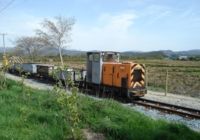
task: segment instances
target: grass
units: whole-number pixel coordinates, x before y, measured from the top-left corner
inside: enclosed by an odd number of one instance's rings
[[[82,105],[80,109],[81,110],[80,115],[82,122],[82,124],[86,124],[85,128],[86,127],[92,128],[95,131],[104,133],[108,139],[114,139],[112,140],[119,139],[130,140],[134,139],[139,140],[151,140],[155,139],[160,140],[160,139],[165,140],[169,140],[178,139],[182,140],[193,139],[200,139],[200,134],[192,131],[185,126],[180,124],[169,124],[164,121],[160,120],[154,120],[139,113],[130,108],[126,108],[120,105],[115,101],[112,100],[96,101],[87,98],[83,98],[79,101]]]
[[[22,97],[24,96],[21,91],[21,87],[17,85],[18,84],[12,81],[9,81],[9,88],[6,90],[1,90],[0,93],[0,140],[8,139],[12,139],[27,140],[36,139],[40,140],[49,139],[63,139],[65,131],[70,133],[68,128],[66,122],[63,117],[63,114],[60,108],[55,101],[51,99],[54,96],[48,96],[48,93],[46,91],[32,90],[30,92],[30,97]],[[52,102],[49,104],[49,100]]]
[[[13,81],[8,81],[8,88],[0,91],[0,139],[4,140],[9,139],[18,140],[30,140],[34,139],[41,140],[53,140],[57,140],[68,139],[70,135],[70,128],[68,120],[65,118],[66,108],[61,107],[57,101],[57,96],[50,91],[33,90],[26,87],[24,90],[26,94],[23,93],[19,84]],[[126,108],[121,105],[117,102],[109,99],[105,100],[99,101],[83,96],[78,96],[79,120],[80,118],[79,127],[82,129],[88,128],[96,132],[100,132],[104,134],[107,139],[113,140],[117,139],[132,140],[141,140],[145,139],[150,140],[160,140],[158,139],[167,140],[179,139],[182,140],[196,140],[200,139],[200,133],[195,132],[191,130],[185,126],[180,124],[173,124],[160,120],[154,120],[139,113],[130,108]]]

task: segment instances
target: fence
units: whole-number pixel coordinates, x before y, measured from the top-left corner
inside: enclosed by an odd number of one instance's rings
[[[148,89],[158,91],[164,92],[165,94],[169,93],[185,95],[196,97],[200,97],[200,68],[194,69],[181,69],[173,68],[173,69],[169,67],[161,68],[148,67],[146,77],[147,75],[147,85]]]

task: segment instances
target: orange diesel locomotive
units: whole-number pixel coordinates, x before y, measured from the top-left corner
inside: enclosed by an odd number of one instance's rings
[[[143,64],[139,64],[131,62],[119,62],[119,53],[117,52],[88,52],[87,55],[87,73],[86,78],[87,88],[91,88],[95,91],[99,93],[116,95],[118,97],[128,97],[128,98],[144,96],[147,90],[146,91],[145,80],[145,68]]]

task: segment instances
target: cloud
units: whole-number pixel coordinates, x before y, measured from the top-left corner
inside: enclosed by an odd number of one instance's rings
[[[43,20],[43,18],[42,17],[38,17],[26,14],[20,14],[17,16],[12,16],[4,17],[4,19],[1,23],[0,31],[3,32],[7,33],[6,39],[6,43],[8,47],[14,46],[14,42],[16,38],[23,36],[31,36],[35,34],[35,29],[41,28],[41,24],[40,24]],[[2,43],[1,41],[0,39],[0,43]]]
[[[73,34],[72,39],[73,37],[73,42],[71,46],[71,48],[75,48],[83,50],[108,50],[119,51],[124,50],[127,48],[124,46],[131,46],[134,39],[130,32],[132,26],[137,17],[134,13],[124,13],[116,15],[104,14],[100,15],[97,21],[95,26],[84,26],[79,24],[75,25]]]
[[[104,14],[99,17],[99,22],[100,22],[104,23],[104,27],[102,27],[109,30],[118,31],[127,31],[128,29],[129,28],[130,28],[134,21],[137,17],[135,14],[131,13],[122,13],[124,14],[114,15]]]
[[[145,24],[148,25],[155,24],[157,22],[162,21],[162,22],[166,20],[166,19],[172,15],[173,11],[173,9],[167,6],[152,4],[150,5],[149,5],[145,7],[144,8],[140,13],[140,15],[139,13],[140,18],[145,20]]]

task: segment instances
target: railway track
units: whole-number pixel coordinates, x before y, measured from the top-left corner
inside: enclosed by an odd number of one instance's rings
[[[157,101],[150,100],[142,98],[141,98],[137,100],[135,100],[131,103],[144,106],[149,108],[153,108],[164,112],[169,113],[176,114],[187,118],[196,119],[200,119],[200,110],[190,108],[176,105],[165,103]]]

